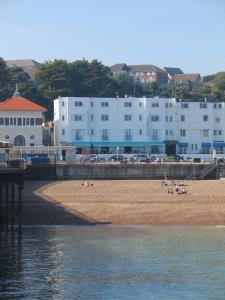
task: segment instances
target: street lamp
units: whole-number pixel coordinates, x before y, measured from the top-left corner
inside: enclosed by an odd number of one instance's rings
[[[115,148],[117,149],[117,163],[118,161],[118,157],[119,147]]]

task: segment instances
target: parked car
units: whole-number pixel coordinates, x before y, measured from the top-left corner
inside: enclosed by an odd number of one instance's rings
[[[150,157],[146,154],[137,154],[132,157],[132,158],[134,162],[142,162],[149,163],[150,161]]]
[[[92,154],[85,156],[84,161],[87,162],[92,162],[90,163],[97,162],[98,161],[98,157],[97,154]]]
[[[109,158],[110,161],[118,161],[122,163],[123,162],[127,162],[126,156],[125,158],[123,155],[117,154],[119,155],[114,155]]]
[[[182,156],[178,155],[171,155],[167,157],[166,156],[166,161],[183,161],[184,159]]]

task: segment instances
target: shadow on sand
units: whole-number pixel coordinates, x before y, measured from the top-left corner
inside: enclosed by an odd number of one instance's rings
[[[110,224],[110,222],[99,222],[96,220],[92,219],[85,215],[75,210],[65,207],[60,203],[48,197],[42,195],[41,192],[47,185],[51,184],[55,184],[54,182],[38,181],[26,181],[24,184],[24,189],[23,191],[22,202],[21,225],[89,225],[106,224]]]

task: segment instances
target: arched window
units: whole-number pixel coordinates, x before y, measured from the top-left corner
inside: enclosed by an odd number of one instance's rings
[[[14,146],[25,146],[25,138],[21,135],[19,135],[15,137],[14,142]]]

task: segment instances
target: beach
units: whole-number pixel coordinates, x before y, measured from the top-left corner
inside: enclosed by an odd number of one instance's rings
[[[130,225],[209,225],[225,225],[225,183],[223,180],[201,181],[185,181],[187,193],[183,195],[173,194],[168,194],[167,187],[161,186],[160,181],[156,180],[97,180],[89,181],[89,186],[85,186],[85,181],[77,180],[69,180],[67,181],[45,182],[46,181],[34,182],[26,182],[24,206],[22,220],[23,224],[95,224],[102,223]]]

